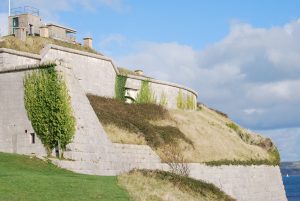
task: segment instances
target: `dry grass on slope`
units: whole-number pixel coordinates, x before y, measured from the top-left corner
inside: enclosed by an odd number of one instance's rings
[[[236,132],[226,125],[232,121],[207,108],[203,107],[201,111],[193,111],[171,110],[170,113],[172,121],[168,122],[155,122],[155,124],[164,125],[176,125],[194,144],[195,149],[181,143],[180,148],[186,160],[190,162],[203,162],[225,160],[240,160],[244,161],[249,160],[263,160],[268,159],[269,156],[266,150],[260,147],[249,144],[243,141],[240,136],[238,136]]]
[[[130,141],[139,141],[139,142],[144,139],[147,144],[153,148],[156,149],[164,147],[166,145],[176,145],[179,140],[184,142],[188,144],[193,144],[178,128],[170,125],[163,126],[159,126],[151,124],[150,121],[155,121],[168,119],[169,117],[168,111],[162,107],[154,104],[128,104],[118,100],[88,95],[89,100],[99,119],[104,126],[108,133],[112,128],[112,124],[121,129],[125,130],[122,135],[115,136],[115,131],[109,134],[115,140],[120,140],[119,144],[120,143],[130,143]],[[129,142],[126,138],[125,133],[129,133],[130,140]],[[136,139],[132,139],[132,134],[136,134]]]
[[[227,195],[216,187],[214,185],[204,182],[166,172],[158,171],[150,171],[142,170],[140,171],[133,171],[129,173],[118,176],[118,184],[128,191],[131,198],[135,201],[233,201],[234,199]]]
[[[120,101],[94,96],[88,96],[89,100],[110,138],[114,143],[135,144],[146,144],[152,147],[164,162],[170,162],[170,150],[177,150],[172,154],[184,159],[180,162],[204,162],[210,165],[232,164],[237,165],[259,165],[263,164],[272,165],[278,165],[279,161],[279,157],[278,152],[272,142],[268,139],[252,134],[236,125],[227,117],[219,113],[204,106],[199,111],[167,110],[157,105],[141,104],[127,104]]]
[[[13,49],[19,51],[27,52],[36,54],[40,54],[40,51],[48,44],[52,44],[77,50],[98,54],[100,54],[96,51],[90,48],[84,47],[79,44],[74,44],[62,41],[49,38],[45,38],[36,36],[27,36],[26,42],[24,42],[13,36],[6,36],[2,38],[2,41],[0,41],[0,48],[4,48]]]

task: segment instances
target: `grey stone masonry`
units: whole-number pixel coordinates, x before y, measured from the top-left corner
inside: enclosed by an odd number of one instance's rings
[[[75,75],[86,94],[92,94],[100,96],[111,97],[115,97],[115,78],[118,72],[112,61],[108,58],[104,56],[75,50],[54,45],[48,45],[41,53],[42,58],[42,62],[59,59],[65,63],[72,67],[74,75]]]
[[[154,79],[147,78],[140,76],[128,75],[126,86],[128,88],[137,89],[135,88],[140,89],[141,87],[141,82],[147,80],[145,81],[149,81],[151,90],[154,94],[157,103],[159,104],[163,94],[165,96],[167,103],[166,107],[169,108],[176,109],[177,107],[177,101],[179,93],[181,92],[183,96],[183,100],[186,101],[187,97],[188,96],[189,96],[193,97],[194,101],[194,108],[196,108],[197,98],[197,93],[193,90],[186,87],[180,85],[167,82]]]
[[[115,175],[122,172],[130,170],[134,168],[142,167],[146,168],[160,163],[159,157],[147,146],[128,145],[114,144],[108,139],[106,134],[87,98],[84,90],[81,86],[80,83],[73,72],[73,69],[66,64],[57,65],[57,69],[63,74],[71,97],[71,103],[76,121],[76,132],[72,142],[68,145],[66,151],[64,152],[64,156],[68,161],[53,160],[57,165],[81,173],[103,175]]]
[[[15,66],[25,66],[25,65],[29,66],[35,64],[39,64],[41,60],[41,58],[39,55],[23,52],[18,51],[10,49],[2,48],[0,48],[0,72],[19,70],[15,68],[17,67]]]
[[[27,113],[24,106],[24,94],[23,81],[26,71],[17,71],[19,72],[4,73],[0,73],[0,152],[4,152],[24,154],[34,154],[40,156],[46,156],[46,152],[41,142],[37,136],[35,136],[35,142],[33,143],[31,138],[34,131],[28,118]]]
[[[203,180],[210,183],[214,184],[228,194],[235,198],[239,201],[287,201],[280,171],[280,167],[268,166],[218,166],[212,167],[204,165],[198,164],[189,164],[190,170],[190,177],[197,179]]]

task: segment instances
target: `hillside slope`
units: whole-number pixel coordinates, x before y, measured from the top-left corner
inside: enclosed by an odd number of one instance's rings
[[[278,165],[279,161],[279,155],[277,150],[271,140],[252,133],[240,127],[225,116],[203,105],[196,111],[172,110],[167,110],[157,105],[143,104],[140,105],[136,104],[129,105],[120,101],[89,95],[88,97],[99,119],[103,125],[111,140],[116,143],[135,144],[147,144],[155,150],[163,160],[168,160],[169,151],[176,150],[173,154],[182,156],[186,162],[209,162],[212,164],[225,164],[229,163],[234,164],[267,164]]]

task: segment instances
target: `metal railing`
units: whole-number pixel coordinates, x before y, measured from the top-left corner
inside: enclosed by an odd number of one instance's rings
[[[21,7],[13,8],[11,10],[11,15],[29,14],[36,15],[34,16],[39,16],[40,12],[39,14],[39,9],[29,6],[23,6],[25,7]]]

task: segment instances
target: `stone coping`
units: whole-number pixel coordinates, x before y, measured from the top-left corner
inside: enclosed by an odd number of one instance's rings
[[[127,77],[132,79],[144,81],[148,81],[153,83],[162,84],[160,85],[165,85],[178,88],[184,90],[188,91],[192,93],[198,97],[198,93],[192,89],[181,85],[165,81],[163,81],[151,78],[144,77],[140,76],[132,75],[127,75]]]
[[[14,55],[26,57],[38,60],[41,60],[41,56],[40,55],[26,52],[19,51],[11,49],[5,48],[0,48],[0,53],[5,53],[14,54]]]
[[[29,65],[24,65],[14,66],[13,68],[5,69],[0,69],[0,74],[6,73],[17,72],[31,70],[42,68],[39,66],[43,65],[52,64],[50,63],[55,63],[55,61],[48,61],[46,62],[40,63]]]
[[[44,48],[42,49],[40,53],[42,59],[43,58],[51,48],[52,49],[62,51],[79,55],[90,57],[107,61],[111,63],[116,73],[119,74],[119,72],[117,68],[113,62],[112,59],[105,56],[92,53],[82,51],[73,49],[60,46],[51,44],[49,44]]]

